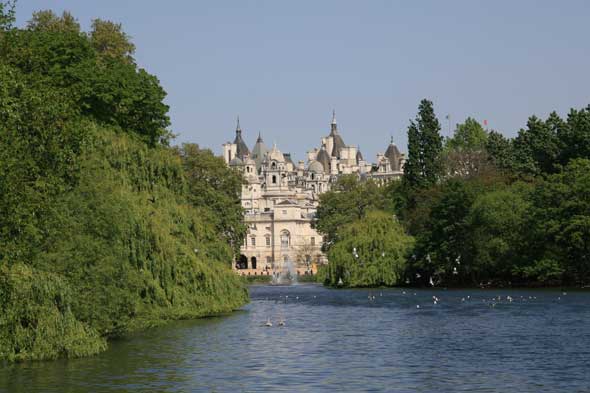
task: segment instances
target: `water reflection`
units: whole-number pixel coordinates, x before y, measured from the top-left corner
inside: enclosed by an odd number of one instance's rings
[[[178,322],[114,342],[107,352],[93,358],[29,363],[7,366],[0,369],[0,392],[148,392],[227,391],[399,391],[438,392],[446,391],[537,392],[585,391],[590,384],[587,375],[590,370],[590,326],[585,322],[590,315],[590,296],[585,293],[569,293],[566,297],[555,291],[473,291],[413,290],[328,290],[317,286],[302,285],[289,287],[252,287],[252,302],[241,311],[224,317]],[[268,317],[273,321],[273,327],[263,326]],[[282,319],[286,326],[276,323]]]

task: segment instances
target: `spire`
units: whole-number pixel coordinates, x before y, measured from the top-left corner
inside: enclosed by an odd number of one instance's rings
[[[233,143],[237,145],[236,149],[236,156],[243,160],[244,156],[249,155],[250,153],[248,148],[242,138],[242,131],[240,126],[239,117],[238,115],[237,119],[236,132],[236,136]]]
[[[257,139],[257,143],[263,143],[263,140],[261,136],[261,132],[259,130],[259,134]]]
[[[237,120],[236,133],[241,133],[241,129],[240,125],[239,114],[237,117]]]
[[[333,110],[333,115],[331,123],[331,135],[336,134],[338,130],[337,129],[337,125],[335,113],[335,110]]]
[[[394,144],[394,140],[393,135],[391,135],[390,144]]]

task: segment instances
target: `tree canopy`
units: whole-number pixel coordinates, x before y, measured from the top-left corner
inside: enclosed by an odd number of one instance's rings
[[[369,211],[360,218],[341,227],[339,240],[331,247],[328,253],[329,262],[326,277],[326,284],[334,286],[368,287],[381,286],[391,286],[400,284],[405,270],[405,262],[413,241],[411,237],[407,235],[401,225],[392,214],[381,211]]]
[[[237,241],[244,233],[239,202],[241,179],[210,153],[188,145],[178,149],[168,147],[168,108],[163,102],[165,94],[156,77],[137,67],[131,60],[132,46],[122,44],[122,26],[101,21],[94,23],[96,43],[88,34],[79,31],[78,22],[67,12],[60,17],[49,11],[35,12],[26,29],[7,28],[14,19],[10,6],[0,2],[0,97],[0,301],[0,361],[86,356],[106,349],[106,339],[172,319],[190,318],[230,311],[247,302],[247,293],[240,278],[229,269]]]

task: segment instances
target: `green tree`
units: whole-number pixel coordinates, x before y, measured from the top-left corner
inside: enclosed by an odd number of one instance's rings
[[[550,122],[553,126],[551,127],[545,122],[535,116],[530,117],[527,123],[527,128],[519,131],[518,135],[514,140],[515,155],[517,159],[517,171],[534,175],[544,173],[550,173],[554,172],[560,150],[560,145],[556,131],[560,128],[561,121],[555,112],[550,115]]]
[[[345,225],[341,230],[339,238],[330,249],[328,253],[329,262],[325,278],[327,285],[336,286],[343,285],[349,287],[393,286],[399,284],[403,275],[408,252],[411,248],[413,239],[405,233],[403,228],[392,214],[381,211],[369,211],[363,217]]]
[[[391,202],[385,195],[384,189],[378,187],[376,183],[372,181],[361,182],[356,175],[348,175],[340,178],[330,191],[320,195],[320,203],[318,207],[314,221],[314,226],[324,237],[324,251],[328,251],[331,246],[339,237],[339,231],[344,225],[364,217],[365,213],[370,210],[379,209],[393,211]]]
[[[161,143],[167,132],[167,107],[162,102],[164,94],[156,78],[131,63],[118,59],[103,61],[86,35],[60,25],[60,18],[52,19],[50,14],[38,14],[30,29],[11,29],[0,33],[0,232],[0,361],[85,356],[104,350],[106,339],[172,319],[191,318],[230,311],[247,302],[247,292],[238,276],[227,267],[234,253],[226,232],[220,230],[219,223],[239,233],[231,220],[241,220],[238,196],[241,184],[224,164],[209,152],[196,153],[200,173],[194,179],[177,151]]]
[[[549,176],[547,180],[537,186],[532,199],[533,207],[530,219],[530,234],[529,248],[532,252],[529,258],[536,264],[529,270],[537,275],[540,267],[543,274],[548,275],[544,270],[563,272],[563,278],[566,283],[573,284],[587,284],[590,279],[590,202],[588,198],[590,190],[590,159],[574,159],[559,173]]]
[[[91,43],[100,56],[106,59],[115,59],[130,63],[134,63],[133,55],[135,51],[135,45],[130,41],[130,37],[122,30],[122,25],[108,21],[97,19],[92,20],[92,28],[89,35]]]
[[[10,30],[15,22],[15,12],[16,0],[8,1],[4,2],[0,2],[0,35],[4,31]]]
[[[408,130],[408,159],[405,164],[404,169],[404,183],[411,188],[415,188],[426,187],[436,183],[439,179],[442,173],[442,165],[440,156],[442,151],[442,138],[440,134],[440,124],[435,115],[432,102],[425,99],[420,102],[418,114],[414,122],[410,122]]]
[[[34,12],[32,18],[28,21],[27,26],[28,30],[37,31],[71,33],[77,34],[80,33],[80,26],[76,19],[68,12],[64,11],[61,17],[57,15],[51,10],[40,11]]]
[[[519,268],[526,263],[526,236],[524,235],[528,228],[528,215],[530,207],[529,195],[532,191],[531,186],[525,183],[520,183],[513,186],[487,192],[478,196],[474,202],[469,212],[467,233],[469,233],[472,250],[472,258],[461,266],[457,266],[461,274],[470,274],[474,284],[479,281],[500,278],[508,281],[513,280],[513,275],[518,276]]]
[[[77,111],[103,124],[116,127],[125,132],[138,135],[151,145],[162,143],[167,144],[171,135],[168,129],[170,122],[168,115],[169,107],[163,102],[166,95],[157,78],[125,60],[115,59],[105,62],[95,49],[87,36],[70,30],[57,30],[38,29],[34,30],[13,30],[6,33],[0,41],[0,60],[22,71],[29,83],[38,89],[53,88],[63,91],[65,97]]]
[[[469,116],[463,124],[457,124],[453,137],[446,140],[446,147],[451,149],[472,150],[481,150],[485,148],[488,136],[486,132],[479,122]]]
[[[222,158],[216,156],[208,149],[201,149],[195,144],[183,144],[179,151],[188,184],[189,198],[194,207],[211,209],[215,213],[213,219],[219,235],[231,245],[235,255],[239,255],[239,250],[245,235],[246,227],[243,221],[243,210],[241,206],[240,196],[244,179],[240,173],[227,167]]]
[[[485,145],[485,149],[489,159],[495,166],[497,168],[505,172],[509,172],[513,171],[516,165],[515,160],[516,160],[513,146],[510,139],[507,138],[500,133],[495,131],[490,131]]]
[[[480,171],[490,170],[489,159],[485,147],[488,137],[487,133],[477,121],[471,118],[467,118],[464,124],[458,124],[453,136],[446,140],[442,155],[443,160],[447,176],[457,176],[464,177],[477,175]]]
[[[559,156],[559,160],[562,165],[566,165],[572,160],[578,158],[590,158],[590,105],[585,108],[579,110],[571,109],[567,117],[565,124],[561,124],[557,131],[558,137],[562,144],[562,148]]]

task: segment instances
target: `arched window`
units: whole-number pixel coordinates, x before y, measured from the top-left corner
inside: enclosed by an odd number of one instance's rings
[[[275,184],[276,184],[277,179],[275,174],[274,176],[273,174],[272,179],[272,183]]]
[[[237,269],[247,269],[248,267],[248,260],[246,256],[242,254],[241,254],[236,265]]]
[[[290,234],[287,230],[283,230],[280,235],[281,243],[281,247],[282,249],[286,249],[289,248],[290,242]]]
[[[252,269],[256,269],[257,265],[257,258],[253,256],[252,258],[251,256],[251,267]]]
[[[313,172],[311,175],[311,180],[314,180],[315,179],[315,175]]]
[[[276,162],[272,162],[271,167],[271,169],[276,169]]]

